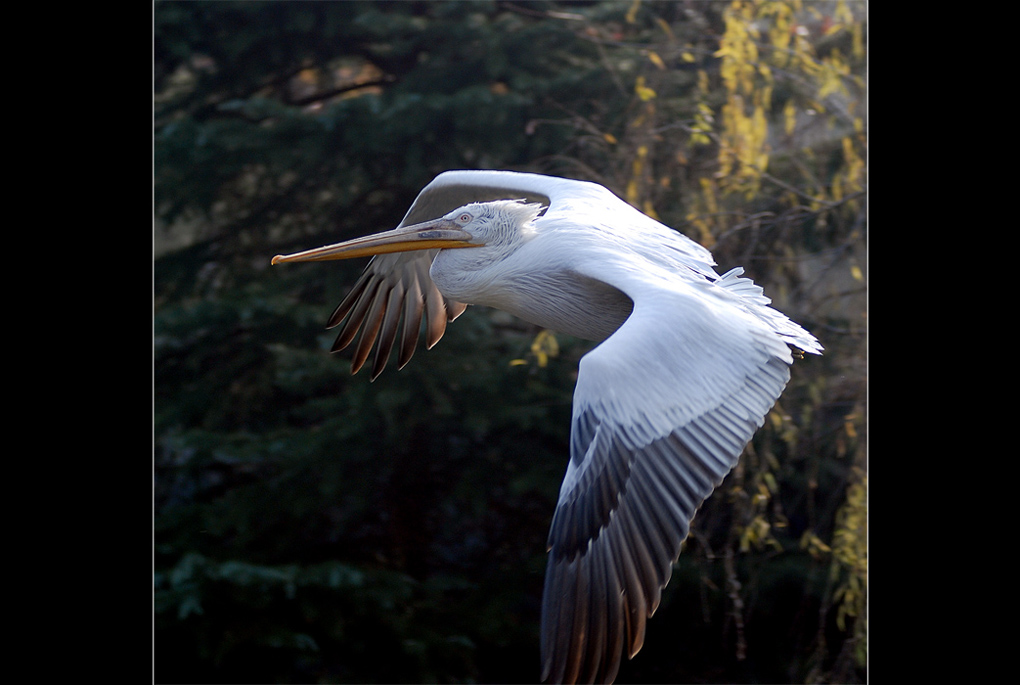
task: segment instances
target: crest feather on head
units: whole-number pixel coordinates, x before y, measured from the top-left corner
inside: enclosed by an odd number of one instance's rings
[[[511,215],[522,225],[527,222],[534,220],[547,206],[537,202],[528,202],[528,200],[523,199],[502,200],[480,203],[499,211],[505,212]]]

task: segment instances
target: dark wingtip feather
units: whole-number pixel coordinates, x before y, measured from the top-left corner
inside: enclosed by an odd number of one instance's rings
[[[468,305],[463,303],[457,302],[450,300],[446,300],[447,317],[447,321],[452,322],[462,314],[466,309]]]
[[[372,305],[366,315],[361,336],[357,344],[352,360],[352,374],[356,373],[363,366],[369,355],[380,330],[386,309],[386,299],[377,293],[373,300]]]
[[[326,329],[331,329],[339,324],[346,316],[359,300],[368,286],[372,284],[374,289],[377,285],[373,278],[371,273],[366,270],[331,315],[326,325]]]
[[[431,287],[426,294],[425,305],[427,321],[426,334],[426,348],[431,349],[444,335],[447,322],[447,317],[445,305],[442,296],[437,289]]]
[[[364,290],[359,295],[355,304],[347,317],[347,320],[331,348],[332,352],[343,350],[352,342],[365,322],[366,317],[376,299],[379,286],[379,282],[369,282]],[[343,306],[343,302],[338,310]]]
[[[404,294],[404,287],[398,282],[389,293],[384,316],[381,323],[379,338],[370,381],[374,381],[384,369],[388,361],[396,337]]]
[[[404,367],[411,359],[416,348],[420,332],[421,322],[424,309],[424,301],[421,287],[417,279],[413,279],[408,285],[404,305],[404,317],[400,345],[398,353],[398,369]]]

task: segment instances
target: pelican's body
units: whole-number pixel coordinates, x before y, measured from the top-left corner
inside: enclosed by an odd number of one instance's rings
[[[635,209],[598,184],[531,174],[494,171],[455,171],[442,174],[424,188],[396,230],[273,260],[306,261],[377,255],[330,321],[331,326],[348,319],[333,349],[345,348],[363,328],[353,361],[354,372],[363,364],[378,337],[373,379],[383,370],[403,319],[399,364],[406,364],[413,352],[423,312],[428,315],[427,342],[431,347],[467,303],[496,307],[547,329],[601,342],[581,359],[574,396],[569,459],[549,537],[549,558],[542,612],[542,677],[556,682],[614,680],[624,648],[630,658],[642,647],[645,621],[656,608],[695,511],[729,471],[789,380],[791,349],[821,353],[815,338],[770,306],[760,289],[735,269],[720,277],[708,250]]]

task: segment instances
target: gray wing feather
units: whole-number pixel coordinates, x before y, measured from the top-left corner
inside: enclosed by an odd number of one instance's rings
[[[646,620],[656,611],[691,521],[700,506],[726,476],[788,382],[792,357],[784,337],[754,316],[735,307],[710,305],[682,290],[657,292],[652,305],[637,291],[633,316],[614,334],[582,359],[575,393],[570,446],[571,456],[549,535],[549,552],[541,623],[542,679],[554,682],[612,682],[618,671],[624,652],[632,658],[643,646]]]
[[[656,610],[696,511],[730,471],[768,409],[757,403],[756,417],[737,413],[728,405],[737,397],[727,397],[713,410],[638,449],[627,448],[612,434],[621,432],[610,417],[575,416],[573,427],[598,424],[586,447],[587,467],[571,494],[557,505],[549,537],[549,556],[543,603],[542,640],[543,679],[555,682],[611,682],[619,668],[623,647],[630,658],[642,648],[646,621]],[[769,379],[768,406],[780,395],[789,373],[785,362],[772,358],[763,373]],[[578,450],[586,444],[577,440]]]

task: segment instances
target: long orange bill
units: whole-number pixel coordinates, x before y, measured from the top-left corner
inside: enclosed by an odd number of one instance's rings
[[[382,232],[377,234],[287,255],[275,255],[270,263],[337,260],[354,258],[389,253],[431,249],[443,249],[481,247],[484,243],[472,241],[472,235],[452,221],[444,218]]]

